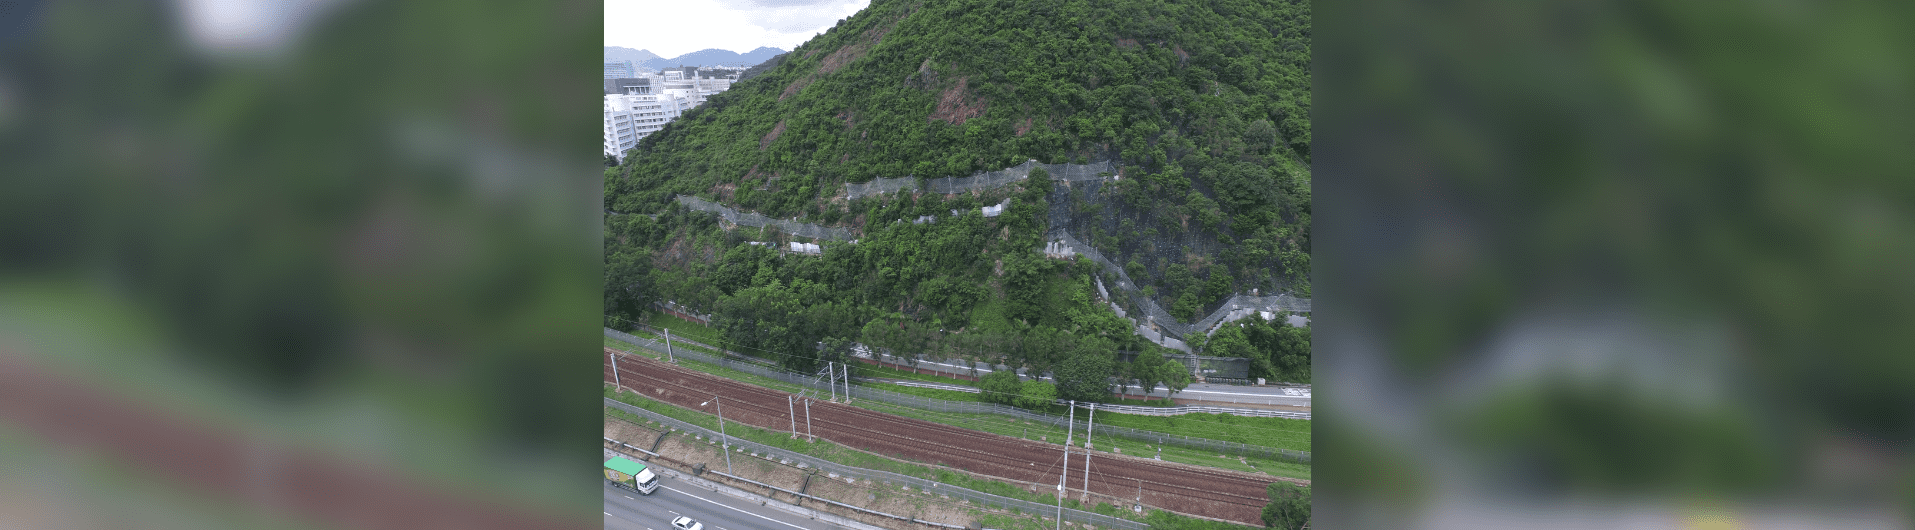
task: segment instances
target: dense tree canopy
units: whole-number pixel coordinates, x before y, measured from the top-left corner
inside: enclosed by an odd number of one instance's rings
[[[1115,279],[1089,260],[1052,260],[1038,253],[1048,231],[1064,228],[1123,264],[1147,296],[1187,321],[1213,310],[1233,293],[1280,287],[1307,293],[1309,214],[1309,6],[1307,2],[1003,0],[878,1],[640,142],[622,166],[605,171],[607,321],[636,321],[654,300],[670,300],[713,313],[729,341],[800,369],[837,354],[828,345],[854,341],[903,353],[925,353],[1006,363],[1044,373],[1068,369],[1154,384],[1180,381],[1163,366],[1116,362],[1116,352],[1147,349],[1130,322],[1111,311],[1112,302],[1136,312],[1137,298],[1099,296],[1096,283]],[[1039,172],[1016,184],[963,194],[906,193],[847,199],[845,184],[894,177],[940,178],[1008,167],[1032,159],[1050,163],[1113,160],[1121,178],[1100,183],[1055,183]],[[857,242],[823,241],[823,256],[783,255],[780,244],[808,240],[768,229],[722,226],[709,214],[685,210],[672,196],[690,194],[763,215],[851,229]],[[1090,397],[1092,384],[1060,380],[1059,394]],[[976,208],[1008,199],[1010,211],[987,219]],[[1052,226],[1058,208],[1071,208],[1070,226]],[[932,224],[906,222],[925,215],[938,217]]]
[[[1252,318],[1225,324],[1205,343],[1205,353],[1210,356],[1251,358],[1250,378],[1260,377],[1289,382],[1310,383],[1310,329],[1289,326],[1286,322],[1287,314],[1279,313],[1276,318],[1268,321]]]

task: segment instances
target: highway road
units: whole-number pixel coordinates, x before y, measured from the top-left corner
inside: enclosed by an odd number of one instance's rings
[[[661,487],[650,495],[643,495],[608,484],[604,484],[604,528],[611,530],[672,530],[670,520],[681,514],[703,523],[706,530],[823,530],[841,528],[834,525],[808,519],[718,493],[696,488],[668,477],[661,477]]]

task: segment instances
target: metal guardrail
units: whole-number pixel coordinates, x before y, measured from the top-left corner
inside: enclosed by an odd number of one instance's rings
[[[866,399],[928,411],[953,413],[996,414],[1046,424],[1061,428],[1079,429],[1088,428],[1089,421],[1072,421],[1067,418],[994,403],[943,400],[853,386],[850,390],[852,398]],[[1096,432],[1143,442],[1184,447],[1227,454],[1282,460],[1308,464],[1312,460],[1309,452],[1184,436],[1117,426],[1098,426]],[[673,348],[674,355],[721,366],[809,388],[828,390],[827,385],[810,376],[775,370],[755,363],[724,358],[702,352]],[[607,328],[606,336],[661,353],[665,351],[662,341],[642,338]]]
[[[1097,410],[1129,414],[1159,416],[1170,416],[1195,413],[1217,413],[1251,417],[1270,417],[1300,419],[1310,419],[1310,413],[1278,410],[1247,409],[1235,408],[1186,405],[1174,407],[1154,407],[1111,404],[1097,404]]]
[[[893,485],[908,485],[930,493],[935,493],[980,504],[1041,515],[1055,513],[1056,506],[980,492],[931,480],[889,472],[848,466],[747,440],[731,438],[730,444],[750,452],[771,455],[782,461],[793,463],[846,477]],[[721,433],[658,413],[609,398],[604,398],[606,406],[649,419],[682,431],[708,437],[722,437]],[[1119,530],[1148,530],[1147,524],[1081,510],[1066,508],[1063,515],[1065,520]]]
[[[902,386],[970,393],[980,393],[983,391],[979,388],[957,385],[951,385],[905,380],[872,380],[872,382]],[[861,381],[865,379],[855,379]]]

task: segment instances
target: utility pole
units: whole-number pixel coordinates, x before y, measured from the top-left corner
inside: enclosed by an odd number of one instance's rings
[[[725,434],[724,424],[722,416],[722,404],[717,396],[714,396],[710,403],[715,403],[718,417],[719,424],[721,428],[721,437],[723,441],[723,450],[725,454],[728,474],[732,474],[732,467],[730,457],[729,442],[728,435]],[[700,404],[701,408],[705,403]]]
[[[618,368],[616,365],[616,358],[614,352],[607,350],[608,360],[611,360],[611,366],[615,381],[615,388],[621,390],[622,390],[622,383],[619,382]]]
[[[805,402],[807,413],[807,434],[811,441],[815,443],[815,435],[812,434],[811,421],[811,414],[809,410],[809,405],[811,400],[807,399]]]
[[[846,403],[851,402],[851,393],[849,383],[849,365],[848,363],[844,365],[844,394]]]
[[[828,363],[827,369],[828,373],[828,383],[831,393],[831,401],[835,403],[837,399],[836,391],[837,387],[837,372],[833,363]]]
[[[791,424],[792,437],[794,440],[796,436],[795,429],[795,408],[793,396],[787,394],[788,404],[788,417],[790,418]]]
[[[1071,413],[1066,425],[1067,429],[1067,440],[1064,446],[1064,460],[1063,471],[1060,475],[1060,481],[1058,486],[1057,515],[1057,529],[1061,530],[1062,516],[1062,501],[1066,495],[1065,490],[1068,472],[1069,452],[1071,445],[1071,435],[1074,431],[1074,410],[1075,406],[1074,400],[1069,402]]]
[[[675,357],[672,353],[671,339],[669,330],[667,327],[664,331],[665,342],[667,347],[668,359],[669,363],[675,364]]]
[[[1090,404],[1089,423],[1087,427],[1085,451],[1086,460],[1083,480],[1084,490],[1086,497],[1085,501],[1088,503],[1088,478],[1091,455],[1091,432],[1094,427],[1094,421],[1095,403]]]

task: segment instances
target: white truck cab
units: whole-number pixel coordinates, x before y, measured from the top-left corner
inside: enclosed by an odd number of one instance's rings
[[[636,488],[643,494],[650,495],[658,488],[659,484],[658,477],[648,465],[635,475]]]

